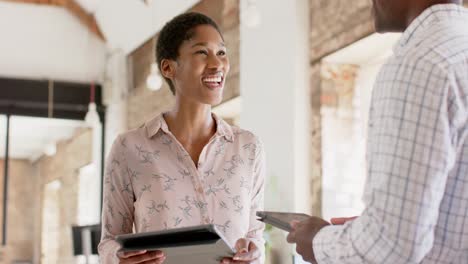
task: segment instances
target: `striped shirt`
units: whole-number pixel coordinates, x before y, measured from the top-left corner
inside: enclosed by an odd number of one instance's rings
[[[394,50],[394,55],[384,66],[379,74],[373,92],[369,120],[368,157],[368,177],[364,194],[366,208],[360,217],[342,226],[328,226],[321,230],[313,240],[313,249],[318,263],[468,263],[468,10],[455,4],[445,4],[430,7],[411,23]]]

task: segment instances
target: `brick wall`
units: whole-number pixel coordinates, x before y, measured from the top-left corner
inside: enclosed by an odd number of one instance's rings
[[[146,88],[146,78],[150,71],[150,66],[155,58],[155,39],[150,39],[140,47],[130,54],[129,58],[132,62],[133,80],[133,87],[127,99],[127,127],[131,129],[139,126],[156,115],[171,108],[175,101],[173,96],[170,91],[168,86],[165,82],[163,86],[159,91],[151,91]],[[240,95],[239,79],[239,13],[239,5],[238,1],[228,0],[202,0],[190,10],[206,14],[215,20],[221,28],[224,35],[225,40],[230,60],[231,68],[230,72],[226,80],[226,84],[223,102]]]
[[[310,0],[310,68],[310,93],[312,113],[311,114],[311,146],[310,146],[312,161],[310,165],[311,173],[311,188],[312,214],[320,216],[322,212],[322,137],[321,116],[320,112],[321,104],[320,100],[322,91],[321,78],[320,74],[321,68],[321,59],[326,56],[374,32],[370,0],[355,0],[351,5],[349,1],[343,0]]]
[[[36,198],[36,189],[37,179],[33,172],[33,168],[28,160],[15,160],[9,162],[8,214],[7,225],[7,247],[4,253],[4,262],[17,260],[32,261],[34,253],[34,242],[31,238],[35,228],[35,211],[33,205]],[[4,179],[3,175],[4,167],[4,160],[0,160],[0,175],[2,175],[0,182],[1,198],[2,203],[0,206],[0,219],[3,219],[3,193]]]
[[[40,179],[39,181],[41,202],[44,196],[45,185],[55,180],[60,180],[61,186],[58,192],[59,198],[59,221],[60,225],[59,234],[59,242],[60,246],[59,255],[59,263],[73,263],[71,226],[77,224],[78,202],[79,179],[78,178],[80,168],[92,162],[92,131],[88,129],[80,129],[71,139],[58,144],[56,156],[48,157],[44,156],[35,163]],[[42,215],[36,216],[36,221],[40,220]],[[41,208],[41,213],[44,209],[45,208]],[[38,206],[42,207],[42,203]],[[40,247],[40,245],[35,246]]]
[[[351,2],[344,0],[310,0],[310,26],[311,30],[310,37],[310,51],[312,63],[331,53],[364,37],[374,32],[371,8],[371,0],[355,0]]]

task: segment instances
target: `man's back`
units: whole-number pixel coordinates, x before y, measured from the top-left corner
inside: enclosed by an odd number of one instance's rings
[[[448,95],[449,101],[447,107],[449,116],[451,131],[450,139],[454,147],[454,164],[448,175],[443,198],[440,204],[438,221],[435,229],[434,244],[433,248],[423,261],[429,263],[468,263],[468,11],[465,10],[465,14],[460,16],[460,19],[453,19],[449,21],[437,23],[422,35],[421,49],[415,46],[412,50],[422,53],[426,51],[431,51],[430,59],[433,63],[437,63],[447,71],[449,80],[453,88],[447,91],[453,93]]]
[[[387,235],[397,241],[404,241],[405,249],[399,249],[404,255],[408,255],[408,262],[423,258],[422,263],[468,263],[468,10],[450,5],[433,6],[417,19],[404,34],[400,42],[395,48],[395,55],[385,66],[380,74],[375,87],[372,104],[369,137],[369,177],[366,193],[366,202],[377,205],[382,222],[396,227],[389,230]]]
[[[384,66],[378,76],[373,92],[369,119],[368,146],[368,174],[364,198],[366,206],[361,216],[340,226],[325,226],[313,238],[313,252],[318,263],[468,263],[468,46],[468,10],[454,4],[432,6],[415,19],[406,30],[395,50],[395,54]],[[388,7],[383,1],[378,7]]]

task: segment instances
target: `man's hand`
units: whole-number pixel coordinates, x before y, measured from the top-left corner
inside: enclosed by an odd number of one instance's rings
[[[286,238],[289,243],[296,243],[296,249],[297,253],[301,255],[304,260],[312,263],[316,263],[315,257],[313,251],[312,241],[316,234],[324,227],[331,224],[326,221],[317,217],[312,217],[307,220],[300,222],[295,222],[291,223],[293,229]]]
[[[235,247],[237,251],[233,258],[226,258],[222,259],[221,263],[224,264],[246,264],[251,263],[261,257],[261,252],[255,244],[251,241],[247,239],[243,238],[241,238],[236,242],[236,246]]]
[[[359,216],[355,216],[353,217],[345,217],[335,218],[331,218],[330,222],[332,223],[330,224],[337,225],[341,225],[345,224],[345,223],[356,219]]]
[[[165,261],[166,257],[162,251],[151,251],[149,252],[145,250],[141,250],[143,251],[121,252],[117,252],[117,256],[119,259],[119,263],[122,264],[137,264],[135,263],[144,264],[161,264]]]

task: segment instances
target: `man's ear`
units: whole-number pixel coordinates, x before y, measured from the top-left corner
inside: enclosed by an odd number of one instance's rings
[[[164,77],[172,80],[174,78],[175,72],[175,61],[174,61],[167,59],[163,59],[161,62],[161,73]]]

